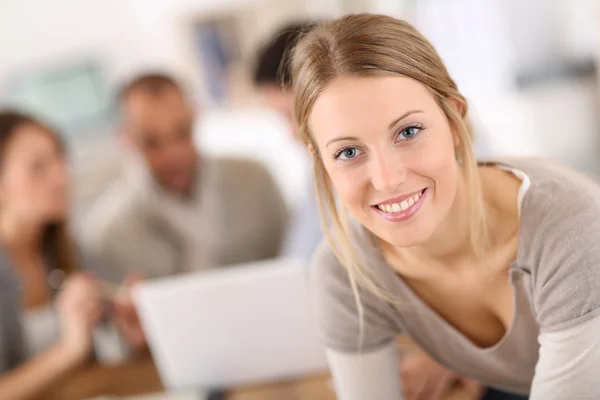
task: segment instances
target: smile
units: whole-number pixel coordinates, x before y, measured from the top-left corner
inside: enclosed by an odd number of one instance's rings
[[[427,188],[415,193],[390,200],[376,205],[372,207],[377,213],[387,220],[394,221],[403,221],[413,216],[421,207],[428,192]]]

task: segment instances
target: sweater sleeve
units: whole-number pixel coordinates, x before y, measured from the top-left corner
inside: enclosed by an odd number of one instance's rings
[[[391,310],[390,305],[367,290],[359,290],[359,299],[363,309],[362,333],[356,298],[351,286],[348,273],[329,248],[326,243],[322,243],[317,250],[313,258],[310,275],[311,289],[314,299],[317,317],[325,347],[332,350],[349,353],[367,352],[381,347],[393,341],[400,332],[390,316]]]
[[[539,342],[540,348],[531,393],[531,400],[579,399],[588,400],[600,398],[600,380],[597,375],[600,365],[600,209],[594,198],[579,191],[555,191],[554,207],[545,207],[549,212],[535,224],[538,233],[529,245],[540,250],[535,253],[536,268],[533,272],[532,302],[540,328]]]
[[[337,398],[341,400],[362,400],[367,399],[390,400],[403,400],[401,379],[398,367],[398,360],[395,346],[391,343],[366,353],[356,354],[343,353],[332,350],[327,350],[327,357],[333,377]]]
[[[542,332],[558,331],[578,325],[600,314],[600,208],[580,206],[576,211],[559,212],[547,222],[541,222],[538,229],[543,231],[531,245],[541,249],[537,254],[536,270],[533,271],[533,283],[532,298],[539,325]]]
[[[559,330],[541,333],[539,338],[540,348],[540,354],[530,396],[530,400],[560,400],[565,399],[594,400],[600,398],[600,381],[597,376],[600,368],[600,316],[595,316],[576,325]]]
[[[359,297],[363,310],[363,324],[361,324],[356,300],[347,272],[326,244],[322,243],[314,255],[310,273],[311,289],[314,297],[316,312],[337,395],[340,400],[360,400],[364,399],[401,400],[402,396],[398,359],[393,341],[400,331],[390,316],[391,310],[387,303],[368,291],[359,289]]]

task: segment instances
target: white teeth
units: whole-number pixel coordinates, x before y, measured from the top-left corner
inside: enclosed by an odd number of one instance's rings
[[[407,201],[405,200],[400,203],[400,206],[402,210],[403,211],[407,209],[408,209],[409,206]]]
[[[422,195],[422,192],[418,192],[420,193],[415,194],[409,198],[402,201],[402,202],[398,203],[379,205],[376,207],[381,211],[389,213],[396,213],[407,210],[408,208],[412,206],[417,202],[418,202]]]

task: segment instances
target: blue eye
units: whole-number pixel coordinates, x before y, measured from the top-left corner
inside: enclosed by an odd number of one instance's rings
[[[335,153],[334,158],[340,160],[344,161],[348,161],[353,159],[359,155],[360,155],[360,150],[356,148],[352,147],[347,147],[349,148],[343,148],[339,150]]]
[[[412,139],[417,136],[423,128],[420,126],[416,125],[414,126],[409,126],[401,130],[398,135],[398,140],[403,141],[411,140]]]

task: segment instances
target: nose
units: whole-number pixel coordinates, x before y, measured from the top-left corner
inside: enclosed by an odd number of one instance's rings
[[[371,180],[374,187],[377,191],[386,192],[393,192],[405,181],[408,174],[408,170],[401,160],[391,155],[380,154],[372,158],[371,173]]]

